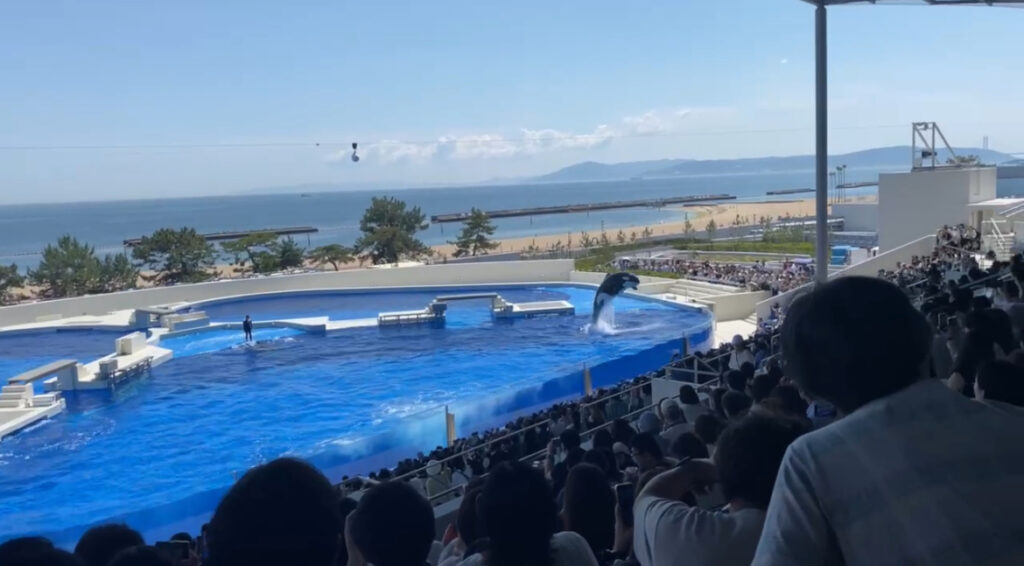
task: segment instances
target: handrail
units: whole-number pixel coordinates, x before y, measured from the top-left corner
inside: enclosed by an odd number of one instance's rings
[[[488,440],[458,453],[435,461],[435,464],[441,464],[464,456],[493,444],[504,441],[515,436],[520,435],[526,431],[540,426],[550,424],[546,419],[522,428],[510,432],[499,437]],[[428,464],[421,467],[392,478],[395,481],[413,477],[426,470],[432,464]]]
[[[440,499],[464,489],[466,484],[461,484],[456,486],[452,486],[442,491],[431,496],[427,496],[428,501],[432,503],[436,500]],[[547,455],[547,447],[523,456],[518,459],[519,462],[527,462],[536,461]],[[631,421],[632,417],[654,409],[656,405],[652,402],[651,404],[626,414],[622,417]],[[580,432],[581,438],[585,435],[592,435],[597,431],[612,426],[615,421],[609,421],[592,429]],[[478,477],[483,478],[488,476],[490,472],[486,472]],[[673,399],[678,398],[678,395],[671,397],[666,397],[666,399]]]

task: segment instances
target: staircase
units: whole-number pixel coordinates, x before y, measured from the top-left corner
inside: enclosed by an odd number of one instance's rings
[[[991,231],[983,236],[982,247],[982,253],[986,253],[990,250],[994,251],[998,261],[1009,261],[1013,254],[1013,246],[1015,239],[1014,233],[1009,232],[1013,227],[1008,221],[997,219],[990,219],[988,226]]]
[[[753,313],[745,319],[745,323],[746,322],[757,327],[758,321],[758,317],[756,311]]]
[[[741,289],[731,286],[692,280],[680,279],[667,291],[682,299],[691,301],[697,299],[739,292]]]
[[[15,409],[26,408],[30,406],[32,401],[32,397],[34,392],[31,384],[14,384],[3,386],[0,390],[0,408]]]

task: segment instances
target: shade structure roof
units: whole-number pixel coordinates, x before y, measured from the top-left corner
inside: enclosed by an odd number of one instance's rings
[[[871,4],[876,5],[897,5],[952,6],[967,6],[974,5],[1024,8],[1024,1],[1018,0],[801,0],[810,4],[841,5]]]

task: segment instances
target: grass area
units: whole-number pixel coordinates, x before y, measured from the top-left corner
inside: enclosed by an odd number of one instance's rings
[[[741,241],[721,241],[713,242],[702,240],[680,239],[658,243],[680,250],[718,251],[814,255],[814,244],[810,242],[796,241],[775,241],[771,242]],[[575,267],[577,271],[607,272],[606,266],[616,255],[635,250],[651,248],[651,243],[629,244],[608,246],[594,249],[589,255],[576,259]],[[717,255],[700,256],[710,261],[733,262],[750,262],[761,258],[755,256]],[[678,278],[675,274],[634,270],[633,274],[670,278]]]
[[[720,241],[716,242],[698,241],[684,241],[679,243],[674,243],[672,247],[682,250],[695,250],[718,251],[772,253],[814,255],[814,242],[794,241],[775,241],[771,242],[743,241]]]

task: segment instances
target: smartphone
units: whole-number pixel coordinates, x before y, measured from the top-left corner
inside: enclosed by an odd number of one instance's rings
[[[946,313],[939,313],[937,323],[938,321],[938,329],[944,331],[948,329],[949,323],[949,315]]]
[[[162,554],[168,559],[175,563],[189,559],[190,553],[190,544],[186,541],[171,540],[173,541],[162,541],[155,544],[156,550]]]
[[[635,483],[620,483],[615,486],[615,491],[619,515],[627,527],[633,526],[633,505],[635,497]]]

